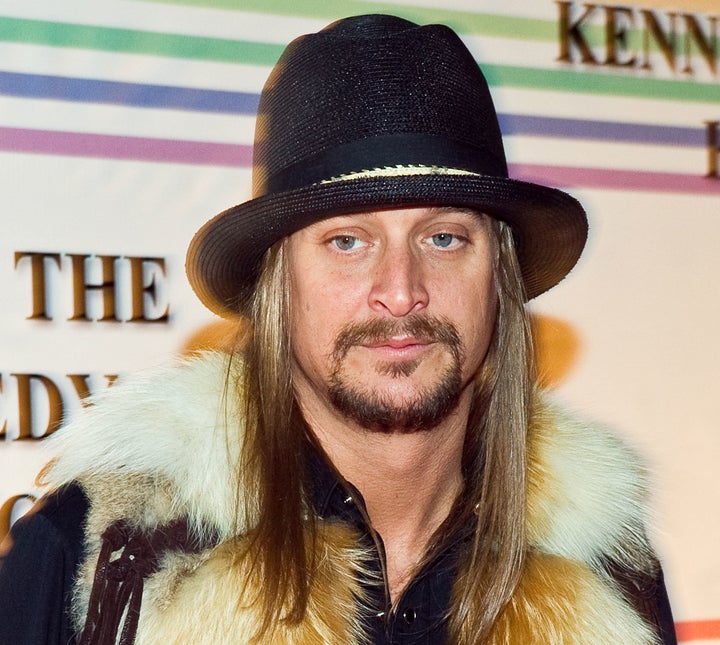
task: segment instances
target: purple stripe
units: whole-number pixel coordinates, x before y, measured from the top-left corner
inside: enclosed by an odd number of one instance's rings
[[[252,147],[248,145],[215,143],[95,134],[41,130],[6,128],[0,128],[0,150],[6,151],[83,157],[222,166],[250,166],[252,162]]]
[[[557,166],[526,164],[510,164],[509,171],[513,178],[560,188],[592,188],[613,189],[629,191],[647,191],[669,193],[714,194],[720,195],[720,178],[676,173],[621,170],[598,168]]]
[[[705,127],[689,127],[603,121],[596,121],[585,119],[509,114],[499,114],[498,117],[502,132],[506,135],[532,135],[556,138],[573,138],[597,140],[697,147],[705,147],[707,134]]]
[[[0,71],[0,95],[102,104],[130,105],[138,107],[235,114],[255,115],[259,100],[259,94],[207,89],[156,85]],[[555,137],[699,147],[706,146],[706,130],[703,126],[696,127],[644,124],[501,113],[498,117],[504,135],[533,135]]]
[[[97,158],[237,167],[250,167],[252,160],[252,147],[248,145],[215,143],[39,130],[0,127],[0,150],[4,151]],[[720,194],[720,178],[709,178],[699,175],[660,172],[626,171],[608,169],[526,164],[510,164],[510,175],[517,179],[563,188],[595,188],[697,194]]]
[[[137,106],[147,108],[160,108],[190,111],[211,112],[255,115],[258,106],[259,94],[253,93],[146,84],[44,75],[29,74],[0,71],[0,94],[28,98],[49,99],[78,102]]]

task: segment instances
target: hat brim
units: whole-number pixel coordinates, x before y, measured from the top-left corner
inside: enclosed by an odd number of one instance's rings
[[[207,222],[195,235],[188,248],[186,268],[191,285],[202,302],[211,310],[224,317],[247,313],[264,254],[275,242],[319,220],[338,215],[372,210],[425,206],[460,206],[474,208],[511,225],[528,300],[534,298],[560,282],[576,264],[587,239],[587,218],[584,210],[577,200],[558,189],[501,177],[469,174],[451,175],[429,175],[373,176],[316,184],[289,191],[261,196],[228,209]]]

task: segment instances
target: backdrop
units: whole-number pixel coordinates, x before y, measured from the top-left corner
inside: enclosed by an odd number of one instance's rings
[[[720,180],[718,176],[720,101],[718,1],[629,0],[621,5],[547,0],[321,0],[198,0],[194,1],[79,0],[0,0],[0,431],[0,535],[27,508],[34,491],[33,477],[46,458],[42,441],[82,400],[128,372],[162,363],[188,350],[223,340],[228,328],[195,301],[184,275],[184,251],[194,231],[211,215],[248,198],[254,117],[261,85],[287,41],[349,14],[386,11],[420,22],[443,22],[458,30],[483,66],[495,96],[513,177],[564,187],[580,199],[588,209],[591,231],[586,255],[565,283],[532,303],[544,382],[568,405],[613,427],[643,453],[654,476],[655,542],[663,558],[681,642],[720,644],[720,487],[716,481],[720,442],[716,408],[720,381],[719,296]]]

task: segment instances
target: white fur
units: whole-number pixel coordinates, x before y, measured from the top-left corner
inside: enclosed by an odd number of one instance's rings
[[[223,536],[234,529],[236,480],[235,467],[238,460],[242,426],[238,410],[237,369],[233,370],[226,396],[227,356],[217,353],[209,353],[174,365],[131,376],[108,389],[79,414],[77,418],[52,436],[48,445],[59,455],[45,478],[53,487],[91,474],[94,478],[106,475],[140,473],[168,481],[172,489],[172,500],[180,512],[190,514],[192,523],[216,530]]]
[[[174,366],[131,377],[113,387],[51,439],[58,456],[45,477],[52,487],[79,479],[97,504],[93,506],[87,530],[91,555],[84,565],[75,603],[78,621],[84,616],[102,529],[110,522],[133,512],[135,522],[153,525],[188,513],[192,524],[216,531],[223,540],[235,536],[236,471],[243,431],[239,406],[239,360],[228,372],[228,357],[210,352]],[[648,548],[644,536],[645,480],[635,457],[621,442],[606,431],[580,423],[539,397],[536,403],[529,434],[528,538],[534,551],[560,557],[585,569],[595,587],[583,587],[583,573],[571,580],[566,576],[533,585],[525,600],[520,590],[513,602],[526,603],[521,613],[531,620],[541,620],[543,602],[556,607],[558,583],[578,583],[578,602],[546,619],[548,630],[569,630],[567,642],[606,644],[591,635],[606,633],[597,616],[623,627],[614,633],[635,634],[617,642],[640,643],[654,642],[639,618],[611,587],[596,576],[602,555],[618,557],[641,567]],[[148,580],[141,629],[153,632],[173,604],[158,589],[177,589],[180,595],[185,585],[200,584],[206,554],[165,569]],[[318,615],[333,615],[332,599],[327,599]],[[507,638],[501,635],[492,643],[513,643],[511,623]],[[231,626],[238,617],[230,614],[227,618]],[[311,631],[323,623],[311,620]],[[233,551],[225,568],[230,572]],[[189,606],[182,602],[173,611]],[[201,584],[215,585],[212,579]]]
[[[194,522],[207,523],[223,535],[234,528],[235,478],[234,465],[238,459],[242,425],[238,409],[237,367],[233,370],[226,397],[227,355],[208,353],[171,366],[132,376],[109,389],[76,419],[51,438],[51,445],[60,455],[46,479],[55,486],[89,474],[143,473],[169,480],[178,509],[190,513]],[[546,552],[595,565],[603,553],[633,561],[633,553],[626,553],[627,545],[642,545],[645,516],[645,478],[634,454],[613,435],[603,429],[580,422],[546,402],[539,401],[530,433],[530,455],[529,536],[534,546]]]
[[[595,565],[604,556],[610,555],[622,562],[637,565],[647,552],[645,531],[647,496],[647,479],[637,457],[618,437],[601,427],[584,423],[545,401],[538,402],[529,439],[530,463],[529,523],[530,539],[539,550]]]

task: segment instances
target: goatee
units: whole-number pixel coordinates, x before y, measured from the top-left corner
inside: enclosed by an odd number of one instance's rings
[[[462,389],[461,369],[463,350],[459,335],[453,324],[445,318],[423,317],[413,315],[401,321],[379,319],[347,325],[338,335],[332,357],[333,365],[328,392],[331,403],[346,417],[368,430],[388,432],[392,431],[413,432],[430,430],[435,427],[455,409],[458,404]],[[350,350],[355,346],[381,342],[395,336],[408,336],[424,343],[436,343],[445,347],[450,357],[450,362],[441,373],[436,383],[418,391],[412,400],[397,404],[383,391],[362,391],[343,375],[343,361]],[[376,368],[376,372],[396,378],[409,377],[417,368],[421,362],[418,358],[405,361],[380,362]]]

